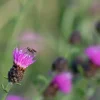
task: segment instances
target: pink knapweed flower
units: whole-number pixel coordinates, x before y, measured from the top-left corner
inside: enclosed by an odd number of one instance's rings
[[[30,65],[34,63],[36,60],[34,60],[35,54],[34,56],[34,51],[31,51],[27,48],[19,49],[21,48],[15,48],[13,52],[13,65],[9,72],[8,73],[8,78],[9,82],[16,83],[22,80],[23,76],[24,73],[26,68]]]
[[[87,58],[93,62],[91,63],[97,64],[95,65],[100,66],[100,46],[91,46],[85,49],[85,54],[89,57]]]
[[[57,85],[59,90],[64,93],[66,93],[66,94],[71,92],[72,88],[72,74],[69,72],[65,72],[61,73],[55,76],[53,79],[52,83]]]
[[[14,95],[8,95],[6,98],[6,100],[24,100],[22,97]]]
[[[30,31],[27,30],[23,32],[19,35],[18,39],[20,44],[18,44],[22,47],[27,47],[28,46],[34,48],[38,53],[42,52],[43,54],[42,50],[43,52],[45,48],[46,45],[47,47],[46,43],[46,39],[44,38],[45,37],[37,33],[33,32],[29,30]],[[42,44],[42,45],[41,46],[41,44]]]
[[[29,54],[27,49],[23,49],[15,48],[15,50],[13,52],[13,58],[14,62],[16,65],[21,67],[25,69],[26,68],[30,65],[36,61],[32,59],[36,56],[35,55]]]

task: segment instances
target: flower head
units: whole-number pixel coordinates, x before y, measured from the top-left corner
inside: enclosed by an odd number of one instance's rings
[[[68,63],[67,59],[66,59],[62,57],[58,57],[52,64],[52,71],[61,72],[67,70]]]
[[[71,62],[71,66],[70,64],[71,68],[71,69],[74,75],[77,76],[79,75],[80,71],[79,70],[79,66],[83,69],[84,73],[84,75],[89,71],[90,67],[87,60],[82,56],[79,55],[79,56],[74,57]]]
[[[61,73],[55,76],[52,82],[52,83],[57,85],[58,89],[64,93],[70,93],[72,89],[72,74],[69,72],[65,73],[64,71],[63,73]]]
[[[10,96],[7,96],[6,100],[24,100],[22,97],[13,95],[8,95]]]
[[[32,59],[35,57],[34,52],[33,50],[35,49],[28,49],[30,48],[23,49],[15,48],[13,52],[13,65],[9,72],[8,73],[8,81],[13,83],[17,83],[21,81],[23,78],[24,73],[26,68],[30,65],[36,61]]]
[[[91,63],[97,64],[95,65],[100,66],[100,46],[91,46],[85,49],[86,56],[87,55],[89,60],[93,62]]]
[[[16,65],[22,67],[22,68],[26,68],[30,65],[36,61],[32,59],[36,56],[35,55],[29,54],[27,49],[23,49],[15,48],[13,52],[13,56],[14,62]]]

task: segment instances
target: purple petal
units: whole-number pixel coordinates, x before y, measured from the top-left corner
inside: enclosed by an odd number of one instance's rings
[[[27,67],[34,62],[33,59],[35,56],[36,55],[32,55],[28,53],[26,49],[21,49],[15,48],[13,52],[13,58],[15,63],[20,66],[26,68]]]

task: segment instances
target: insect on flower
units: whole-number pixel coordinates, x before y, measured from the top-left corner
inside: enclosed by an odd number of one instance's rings
[[[31,54],[27,52],[29,50],[26,48],[21,49],[19,48],[15,48],[13,52],[13,65],[9,72],[8,73],[8,81],[13,83],[17,83],[21,81],[23,77],[25,71],[27,67],[34,63],[36,60],[34,60],[35,56],[34,54]]]
[[[37,52],[35,49],[27,47],[27,50],[32,53],[33,53],[33,54]]]

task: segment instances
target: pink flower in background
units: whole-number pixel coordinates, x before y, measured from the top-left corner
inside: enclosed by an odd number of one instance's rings
[[[15,48],[13,52],[13,57],[14,63],[18,66],[23,67],[21,68],[26,68],[30,65],[36,61],[37,60],[33,60],[35,56],[33,53],[33,55],[28,53],[28,50],[27,49],[23,49]]]
[[[18,38],[19,42],[20,42],[20,46],[23,47],[27,47],[28,46],[35,49],[37,52],[42,52],[40,51],[44,50],[45,46],[44,48],[46,42],[45,41],[44,37],[41,35],[40,34],[29,31],[24,31],[26,32],[22,32]],[[41,44],[42,44],[42,45],[41,46]]]
[[[62,73],[61,73],[55,76],[52,82],[52,83],[57,85],[59,90],[63,92],[64,93],[70,93],[72,89],[72,74],[69,72],[64,72]]]
[[[85,49],[86,56],[87,55],[89,60],[90,60],[95,64],[99,66],[100,66],[100,46],[91,46]]]
[[[89,12],[94,15],[96,15],[100,14],[100,1],[98,0],[94,0],[92,3],[92,4],[89,9]]]
[[[54,37],[53,36],[49,34],[43,34],[45,33],[40,34],[42,33],[37,33],[31,30],[27,30],[26,28],[26,31],[21,32],[17,38],[18,42],[19,42],[19,46],[22,47],[30,47],[36,50],[37,51],[37,55],[41,55],[42,59],[44,56],[44,59],[47,55],[50,56],[54,55],[56,51],[55,50],[56,42],[54,41],[56,41]]]
[[[36,37],[37,36],[34,37],[34,34],[31,32],[24,32],[26,33],[22,33],[19,38],[21,41],[27,41],[34,40],[32,39]]]
[[[23,100],[25,99],[19,96],[12,95],[8,95],[6,99],[7,100]]]
[[[24,73],[27,67],[35,62],[37,60],[34,60],[35,54],[34,56],[34,51],[30,51],[29,48],[22,48],[24,49],[19,48],[15,48],[13,52],[13,65],[9,72],[8,73],[8,81],[14,83],[19,83],[23,78]]]

